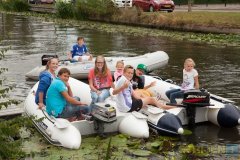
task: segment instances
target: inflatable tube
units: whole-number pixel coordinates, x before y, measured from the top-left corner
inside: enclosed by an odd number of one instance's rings
[[[166,52],[160,51],[155,51],[157,52],[148,53],[141,55],[133,57],[105,57],[108,67],[111,71],[113,74],[116,68],[116,62],[120,60],[123,60],[125,65],[131,65],[135,68],[136,68],[138,64],[142,63],[146,65],[149,73],[150,72],[154,70],[158,69],[168,64],[169,57]],[[78,79],[87,79],[88,74],[90,69],[94,67],[94,63],[95,61],[94,59],[90,61],[70,63],[70,61],[65,61],[60,63],[58,69],[58,70],[64,67],[69,69],[71,73],[71,77]],[[43,66],[39,66],[26,73],[25,77],[29,79],[31,79],[38,80],[40,72],[44,70],[47,67]]]

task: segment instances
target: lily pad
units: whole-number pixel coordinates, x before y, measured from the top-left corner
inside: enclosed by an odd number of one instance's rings
[[[151,152],[146,150],[142,150],[138,149],[138,150],[131,151],[129,152],[136,156],[141,157],[147,157],[151,155],[152,153]]]

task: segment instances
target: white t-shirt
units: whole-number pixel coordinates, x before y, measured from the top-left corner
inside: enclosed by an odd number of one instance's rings
[[[119,111],[123,112],[127,112],[131,109],[132,103],[132,92],[133,90],[131,82],[130,85],[122,91],[121,92],[117,94],[116,101],[117,106],[119,110]],[[115,88],[120,88],[124,84],[127,79],[123,74],[118,81],[117,80]]]
[[[183,70],[183,77],[182,90],[185,90],[194,89],[194,77],[198,76],[198,73],[196,69],[192,69],[192,70],[188,72],[184,69]]]

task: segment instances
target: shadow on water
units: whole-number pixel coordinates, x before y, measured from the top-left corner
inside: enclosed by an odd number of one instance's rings
[[[133,56],[155,51],[162,50],[168,53],[170,58],[168,66],[162,69],[156,70],[155,74],[159,75],[164,78],[170,78],[181,84],[183,63],[186,58],[190,57],[194,59],[197,65],[196,67],[199,72],[199,77],[201,86],[208,89],[210,92],[230,99],[236,101],[236,105],[240,106],[240,78],[239,80],[240,72],[240,53],[238,48],[220,47],[216,47],[184,41],[176,41],[168,38],[160,37],[140,37],[116,32],[114,33],[107,33],[95,30],[80,29],[76,27],[66,27],[50,22],[44,22],[28,17],[0,14],[0,31],[3,42],[1,45],[2,48],[12,46],[6,54],[5,58],[0,65],[10,69],[6,74],[8,77],[8,83],[15,85],[15,91],[12,96],[24,100],[35,81],[26,81],[25,77],[25,73],[37,66],[41,64],[40,58],[44,54],[55,54],[64,59],[66,54],[71,48],[72,45],[76,42],[77,36],[83,36],[90,51],[94,55],[102,54],[110,56],[116,56],[120,55],[127,56]],[[208,123],[206,124],[197,125],[192,135],[188,137],[182,137],[182,141],[186,141],[196,143],[240,143],[239,127],[231,129],[220,128],[214,125]]]

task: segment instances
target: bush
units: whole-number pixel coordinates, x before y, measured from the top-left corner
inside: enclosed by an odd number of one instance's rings
[[[18,11],[16,12],[28,11],[30,7],[27,0],[3,0],[5,1],[1,1],[1,8],[7,11]]]
[[[72,3],[66,3],[62,1],[60,1],[56,3],[56,12],[57,10],[56,15],[57,17],[65,19],[69,18],[73,18],[74,16],[74,7]]]
[[[92,19],[105,18],[109,18],[114,14],[117,12],[117,8],[116,8],[111,0],[78,0],[76,4],[75,15],[75,16],[77,19],[82,18]]]

